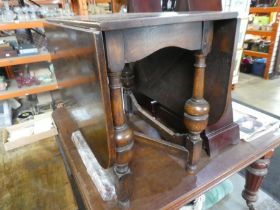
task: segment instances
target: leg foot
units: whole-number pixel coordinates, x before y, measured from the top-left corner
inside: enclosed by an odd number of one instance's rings
[[[272,150],[271,152],[267,153],[263,158],[258,160],[252,164],[247,168],[246,179],[245,188],[242,193],[242,197],[246,200],[247,206],[248,206],[250,210],[254,210],[254,204],[257,200],[258,199],[257,194],[260,187],[266,174],[268,173],[268,168],[270,161],[271,156],[272,158],[273,152]]]

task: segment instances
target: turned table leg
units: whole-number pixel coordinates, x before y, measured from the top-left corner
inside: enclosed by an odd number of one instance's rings
[[[202,140],[200,136],[201,132],[206,128],[208,121],[209,105],[207,101],[203,98],[204,94],[204,73],[206,65],[205,62],[205,56],[201,51],[195,55],[196,59],[196,63],[194,64],[195,68],[194,82],[192,98],[188,100],[185,104],[184,109],[184,123],[187,130],[189,134],[186,140],[186,147],[189,151],[189,158],[187,166],[187,170],[191,173],[195,171],[198,161],[199,161],[202,149]]]
[[[254,202],[256,202],[258,198],[257,195],[259,189],[262,183],[265,176],[268,172],[268,167],[270,163],[270,159],[273,155],[273,151],[267,153],[264,157],[251,164],[248,168],[247,167],[245,188],[242,193],[242,197],[246,200],[247,206],[248,206],[250,210],[254,210]]]
[[[113,119],[114,127],[115,131],[114,138],[116,146],[116,157],[114,165],[114,171],[118,179],[116,187],[117,192],[118,200],[122,208],[123,207],[129,207],[130,191],[130,186],[129,182],[131,171],[129,167],[130,162],[132,157],[133,139],[133,133],[126,123],[125,118],[123,107],[122,99],[121,82],[121,72],[111,72],[108,74],[109,78],[110,94],[111,100]]]

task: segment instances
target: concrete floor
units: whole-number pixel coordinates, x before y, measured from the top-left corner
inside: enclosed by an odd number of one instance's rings
[[[237,84],[235,89],[232,93],[233,98],[237,100],[260,109],[278,116],[280,116],[280,78],[273,80],[263,80],[262,78],[246,74],[241,74],[239,79],[239,83]],[[242,199],[241,194],[244,186],[245,180],[242,176],[236,174],[229,179],[233,182],[234,187],[234,191],[213,207],[209,210],[248,210],[245,201]],[[280,210],[280,204],[271,197],[266,193],[260,189],[259,194],[259,198],[255,206],[257,210]]]
[[[241,73],[239,79],[239,81],[235,89],[232,93],[233,98],[240,101],[253,106],[278,116],[280,116],[280,78],[272,80],[265,80],[259,77]]]

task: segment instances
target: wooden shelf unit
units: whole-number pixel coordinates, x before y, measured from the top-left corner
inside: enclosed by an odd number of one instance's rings
[[[260,52],[248,50],[244,50],[243,53],[246,55],[254,57],[263,58],[268,58],[269,56],[269,54],[267,53]]]
[[[43,22],[45,21],[41,20],[35,20],[37,21],[20,22],[14,22],[0,23],[0,30],[14,30],[21,29],[38,28],[42,28],[44,24]]]
[[[275,46],[275,42],[277,34],[278,29],[279,21],[277,18],[276,21],[273,25],[273,27],[272,31],[263,31],[251,30],[247,30],[246,34],[250,34],[254,35],[270,37],[271,42],[268,53],[265,53],[248,50],[244,50],[244,54],[249,56],[261,58],[265,58],[267,59],[266,66],[264,72],[263,78],[265,79],[269,79],[269,72],[271,65],[274,65],[270,62],[272,61],[273,51]],[[280,11],[280,6],[278,2],[278,5],[275,7],[254,7],[250,8],[250,13],[256,13],[260,14],[277,12],[279,15]]]
[[[55,81],[49,84],[35,85],[34,85],[27,87],[18,88],[17,82],[14,80],[10,81],[10,83],[8,89],[4,91],[0,91],[0,100],[5,100],[11,98],[19,97],[33,94],[46,92],[55,90],[68,87],[67,88],[90,83],[95,81],[97,77],[93,76],[80,76],[74,79],[67,79],[63,81],[58,81],[60,82]]]
[[[42,85],[35,85],[28,87],[26,87],[18,88],[17,83],[15,80],[11,80],[8,89],[0,92],[0,100],[4,100],[17,97],[39,93],[55,90],[57,89],[57,83],[55,82],[50,84]]]
[[[278,6],[276,7],[251,7],[250,9],[250,13],[267,13],[276,12],[280,12],[280,7]]]
[[[10,83],[8,89],[0,92],[0,100],[5,100],[11,98],[27,95],[45,92],[57,89],[57,83],[55,82],[50,84],[40,85],[36,85],[28,87],[18,88],[17,83],[15,80],[10,80]],[[19,56],[7,58],[1,58],[0,61],[0,67],[5,67],[8,74],[11,69],[11,66],[18,65],[34,63],[41,62],[51,62],[51,57],[49,53],[45,52],[46,53],[34,54],[36,55],[23,56]],[[39,28],[43,28],[44,24],[44,20],[36,20],[34,21],[20,22],[16,22],[0,23],[0,30],[15,30],[20,29]]]
[[[261,36],[272,36],[274,32],[275,33],[274,31],[268,31],[254,30],[248,30],[247,29],[246,34],[249,34]]]
[[[26,56],[21,56],[6,58],[0,59],[0,67],[3,67],[17,65],[27,64],[39,62],[45,62],[43,61],[49,62],[51,61],[51,57],[49,53],[40,53],[42,54],[38,54]]]

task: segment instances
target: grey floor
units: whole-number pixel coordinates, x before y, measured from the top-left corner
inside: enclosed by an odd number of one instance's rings
[[[264,80],[258,77],[254,76],[245,74],[241,74],[239,79],[239,83],[237,84],[235,89],[232,93],[233,98],[237,100],[265,111],[271,113],[280,117],[280,78],[273,80]],[[280,210],[280,204],[276,200],[280,201],[280,178],[279,180],[280,170],[279,164],[280,158],[280,150],[278,149],[274,155],[270,166],[269,173],[265,179],[263,185],[263,189],[259,193],[259,199],[256,205],[256,210]],[[212,206],[211,210],[248,210],[245,202],[241,197],[241,193],[243,189],[245,181],[241,175],[237,174],[230,178],[233,183],[234,187],[234,191],[229,195],[213,207]]]

